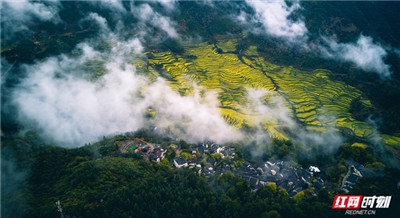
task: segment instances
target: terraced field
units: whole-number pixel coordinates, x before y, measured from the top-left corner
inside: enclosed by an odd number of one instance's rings
[[[281,96],[285,104],[290,110],[293,118],[311,131],[325,132],[328,127],[336,129],[360,141],[371,139],[375,135],[373,127],[366,123],[355,120],[350,112],[351,103],[357,99],[362,103],[364,107],[374,108],[369,100],[364,98],[361,92],[355,88],[340,82],[329,79],[329,71],[322,69],[318,69],[311,71],[303,71],[287,66],[278,66],[268,62],[263,58],[258,56],[256,46],[251,46],[245,51],[236,52],[237,41],[233,40],[220,40],[216,44],[202,43],[186,46],[184,55],[177,55],[170,52],[148,52],[148,64],[141,62],[138,68],[147,72],[153,78],[160,74],[167,78],[172,88],[184,95],[190,95],[193,91],[196,83],[208,90],[217,92],[220,103],[220,111],[228,123],[239,128],[254,125],[255,121],[262,121],[265,129],[272,137],[287,140],[288,138],[282,130],[278,121],[269,119],[244,109],[248,103],[247,94],[248,88],[268,90],[269,96],[265,96],[265,102],[273,95]],[[393,138],[387,137],[381,141],[400,144],[397,137]]]
[[[362,93],[358,90],[341,82],[333,81],[328,78],[329,71],[319,69],[308,72],[302,71],[288,67],[282,67],[271,65],[260,57],[250,58],[245,61],[268,75],[275,83],[279,92],[286,97],[293,107],[292,108],[296,115],[299,121],[308,126],[334,126],[340,129],[347,129],[347,133],[360,138],[370,138],[373,134],[373,128],[369,125],[363,122],[357,121],[354,119],[349,111],[352,101],[360,98],[365,107],[373,107],[370,101],[362,97]]]

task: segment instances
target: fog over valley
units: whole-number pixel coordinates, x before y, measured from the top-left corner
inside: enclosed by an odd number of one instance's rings
[[[187,1],[165,0],[143,1],[98,0],[94,1],[16,1],[6,0],[1,2],[1,125],[2,217],[156,217],[160,216],[239,217],[335,217],[344,215],[344,210],[331,209],[335,195],[392,196],[389,209],[377,209],[380,216],[392,217],[398,210],[394,205],[399,202],[400,162],[400,63],[400,18],[397,14],[399,2],[359,2],[260,0],[228,1]]]

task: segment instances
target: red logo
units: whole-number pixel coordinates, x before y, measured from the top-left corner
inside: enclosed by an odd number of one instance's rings
[[[336,195],[333,202],[332,209],[359,209],[361,204],[361,201],[363,196],[361,195]]]

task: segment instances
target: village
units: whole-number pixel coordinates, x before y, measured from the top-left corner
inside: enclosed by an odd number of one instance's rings
[[[199,175],[203,175],[208,178],[214,175],[220,175],[226,172],[231,172],[236,176],[244,179],[250,182],[255,190],[265,185],[274,184],[278,187],[286,190],[291,197],[309,188],[313,188],[316,192],[325,187],[325,183],[321,175],[319,168],[315,166],[309,166],[308,170],[290,161],[279,161],[253,162],[245,160],[236,153],[236,148],[211,142],[194,145],[188,145],[183,149],[175,145],[165,148],[158,144],[153,144],[137,138],[114,142],[121,153],[129,153],[142,155],[144,160],[167,163],[169,166],[177,168],[187,168],[195,170]],[[349,171],[343,179],[340,189],[347,192],[352,188],[358,179],[362,176],[355,166],[351,164]],[[166,158],[168,153],[172,154],[173,159]]]

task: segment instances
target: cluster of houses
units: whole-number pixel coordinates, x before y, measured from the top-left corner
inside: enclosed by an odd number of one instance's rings
[[[210,142],[201,144],[190,146],[192,158],[187,160],[182,156],[174,159],[171,164],[177,168],[186,167],[197,170],[198,174],[204,175],[208,178],[215,174],[219,175],[228,171],[233,173],[236,176],[244,179],[252,183],[255,189],[257,189],[265,185],[272,183],[276,184],[278,187],[286,189],[289,195],[293,196],[298,193],[309,187],[313,187],[317,191],[325,187],[319,168],[311,165],[307,170],[290,161],[268,161],[260,163],[253,163],[244,161],[239,165],[234,162],[238,160],[234,147],[227,146]],[[159,145],[150,143],[137,138],[114,142],[121,153],[132,153],[141,154],[143,158],[150,161],[161,162],[165,157],[167,153],[167,149],[163,148]],[[341,189],[346,192],[352,189],[358,180],[362,176],[361,171],[363,167],[354,163],[349,165],[348,171],[342,180]]]
[[[135,138],[136,139],[131,139],[120,141],[116,141],[115,144],[118,148],[121,153],[130,153],[141,154],[145,160],[148,160],[157,162],[161,162],[165,157],[167,153],[167,149],[161,148],[160,145],[156,144],[149,143],[143,140]]]
[[[286,189],[286,190],[291,197],[309,187],[313,187],[318,190],[324,187],[324,182],[320,176],[319,172],[307,170],[294,164],[293,162],[285,161],[267,161],[264,163],[260,163],[252,164],[248,162],[244,162],[242,166],[238,168],[234,169],[229,169],[234,175],[240,177],[249,181],[254,184],[256,188],[272,183],[276,184],[278,187]],[[227,168],[221,170],[223,171],[228,170]]]
[[[268,184],[273,183],[282,188],[286,189],[289,195],[293,196],[297,193],[311,186],[318,190],[324,187],[324,182],[320,176],[320,171],[317,167],[312,166],[307,170],[300,167],[289,161],[268,161],[264,163],[256,163],[254,164],[246,161],[240,166],[235,165],[232,161],[224,161],[228,159],[234,160],[236,156],[235,149],[232,147],[211,143],[205,143],[205,144],[194,146],[192,148],[192,154],[200,154],[199,158],[187,162],[182,156],[174,160],[173,164],[176,168],[187,167],[197,169],[199,174],[203,173],[206,177],[210,177],[215,174],[219,175],[228,171],[232,172],[235,176],[242,178],[252,183],[256,189]],[[212,158],[218,153],[219,159]],[[210,154],[205,158],[205,153]]]
[[[171,164],[177,168],[188,167],[196,170],[200,176],[201,174],[209,178],[213,175],[219,175],[228,171],[233,173],[236,176],[244,179],[252,183],[254,188],[257,189],[265,185],[272,183],[276,184],[278,187],[286,189],[289,195],[293,196],[298,193],[309,187],[313,187],[317,191],[325,187],[319,168],[311,165],[307,170],[290,161],[268,161],[260,163],[252,163],[244,160],[240,165],[235,163],[238,159],[234,147],[227,146],[210,142],[201,144],[190,146],[192,158],[188,161],[182,156],[174,159]],[[165,157],[167,153],[167,149],[157,144],[153,144],[137,138],[120,141],[116,141],[115,144],[121,153],[132,153],[141,154],[143,158],[150,161],[161,162]],[[349,165],[348,172],[344,177],[340,188],[347,193],[352,189],[362,174],[357,168],[362,169],[362,167],[354,163]]]
[[[222,163],[224,159],[234,159],[236,154],[234,148],[209,142],[204,144],[194,145],[191,148],[191,152],[194,159],[190,161],[186,161],[182,156],[173,160],[173,164],[176,168],[187,167],[192,168],[196,168],[199,174],[203,173],[208,177],[214,174],[214,169],[217,164]],[[218,154],[219,158],[219,162],[216,158],[211,157],[211,156],[217,154]],[[204,156],[206,153],[212,155],[209,157]]]

